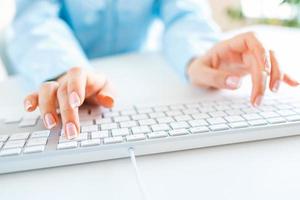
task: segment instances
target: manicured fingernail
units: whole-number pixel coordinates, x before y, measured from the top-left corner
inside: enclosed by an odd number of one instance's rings
[[[257,107],[259,107],[261,105],[263,98],[261,95],[259,96],[257,96],[254,102],[254,106]]]
[[[80,99],[77,93],[75,92],[73,92],[71,93],[69,99],[70,97],[69,101],[70,99],[70,104],[72,108],[75,108],[80,106]]]
[[[114,101],[113,97],[112,97],[108,95],[101,95],[100,97],[100,101],[101,105],[102,105],[109,108],[113,107],[114,103]]]
[[[278,92],[280,85],[280,81],[276,81],[274,84],[274,87],[273,85],[272,91],[276,93],[277,92]]]
[[[226,80],[226,86],[230,89],[236,89],[240,87],[241,83],[241,79],[239,77],[233,76],[229,76]]]
[[[51,113],[47,113],[44,118],[45,120],[45,124],[48,129],[50,129],[56,126],[56,123],[54,118],[52,114]]]
[[[26,112],[27,111],[29,111],[33,106],[31,103],[31,101],[27,100],[26,100],[24,104]]]
[[[78,133],[77,135],[77,130],[75,124],[70,122],[71,123],[67,123],[66,126],[66,134],[68,139],[72,139],[76,137],[77,137]]]

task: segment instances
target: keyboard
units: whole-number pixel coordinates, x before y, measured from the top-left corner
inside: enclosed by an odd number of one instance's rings
[[[98,107],[85,107],[80,110],[81,132],[79,136],[71,141],[66,139],[62,130],[58,127],[51,130],[45,130],[39,112],[7,115],[0,122],[0,173],[6,173],[59,166],[129,157],[128,151],[130,147],[134,148],[136,155],[144,155],[183,150],[235,143],[296,135],[300,134],[300,99],[294,97],[276,98],[266,97],[262,106],[255,108],[251,106],[248,98],[242,98],[207,100],[171,105],[141,106],[134,106],[122,109],[106,109]]]

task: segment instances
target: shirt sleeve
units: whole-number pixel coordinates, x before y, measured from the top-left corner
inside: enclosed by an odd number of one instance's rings
[[[157,4],[157,13],[163,22],[165,27],[163,38],[163,45],[162,46],[164,55],[171,65],[175,67],[182,77],[186,78],[186,69],[189,62],[195,57],[203,55],[213,44],[220,40],[220,31],[216,24],[213,21],[210,14],[209,7],[205,1],[206,0],[201,0],[196,3],[186,0],[160,0]]]
[[[61,6],[58,0],[32,0],[17,0],[17,13],[14,21],[8,32],[6,42],[7,50],[7,55],[12,67],[15,72],[19,73],[32,81],[37,85],[44,81],[52,79],[59,76],[72,67],[90,67],[89,63],[70,27],[59,16]]]

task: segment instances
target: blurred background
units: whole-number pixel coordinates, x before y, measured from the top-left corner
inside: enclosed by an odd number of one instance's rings
[[[219,25],[223,31],[229,31],[243,27],[256,24],[283,26],[293,28],[300,28],[300,0],[222,0],[208,0],[209,3],[212,9],[212,14],[215,20]],[[0,42],[3,35],[3,27],[7,27],[13,16],[14,10],[14,0],[0,0]],[[0,59],[0,81],[6,79],[6,73],[4,69],[3,64]],[[202,1],[200,0],[190,0],[196,2]],[[0,54],[1,52],[1,41],[0,43]]]

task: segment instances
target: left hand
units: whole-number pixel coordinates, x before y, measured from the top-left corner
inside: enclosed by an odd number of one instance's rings
[[[261,104],[266,88],[268,74],[270,76],[269,87],[272,92],[277,92],[281,83],[284,82],[291,86],[298,86],[299,83],[286,74],[281,71],[277,59],[272,51],[267,52],[262,44],[252,32],[242,34],[238,35],[228,40],[223,41],[217,44],[208,51],[204,56],[193,60],[188,67],[188,71],[187,73],[191,82],[196,85],[202,87],[209,87],[221,89],[229,89],[233,90],[240,87],[242,77],[246,75],[250,74],[252,79],[252,87],[251,102],[254,106],[258,106]]]

